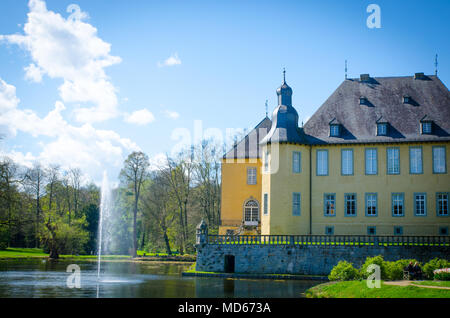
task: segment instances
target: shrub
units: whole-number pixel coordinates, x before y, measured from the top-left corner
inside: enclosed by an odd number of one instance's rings
[[[352,264],[346,261],[339,261],[339,263],[335,266],[333,268],[328,277],[330,281],[334,281],[338,280],[339,281],[354,280],[359,278],[359,274],[358,269],[354,268]]]
[[[439,269],[450,267],[450,262],[444,259],[434,258],[424,265],[423,270],[423,271],[425,274],[429,279],[433,279],[434,277],[434,270]]]
[[[367,272],[367,268],[372,264],[376,264],[376,265],[380,266],[381,278],[381,279],[385,279],[387,278],[386,271],[386,263],[381,255],[377,255],[379,256],[371,257],[367,257],[365,262],[362,266],[360,270],[360,276],[364,278],[368,278],[367,277],[372,274],[369,272]]]
[[[0,242],[0,250],[6,250],[6,249],[8,246],[9,245],[5,242]]]
[[[413,263],[418,262],[414,259],[403,259],[393,262],[384,262],[385,264],[386,275],[386,279],[391,280],[402,280],[403,278],[403,274],[404,268],[411,262]]]
[[[435,280],[448,281],[450,280],[450,268],[443,268],[445,269],[440,269],[434,270],[434,278]]]

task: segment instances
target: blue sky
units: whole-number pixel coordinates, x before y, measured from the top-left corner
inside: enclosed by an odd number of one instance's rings
[[[36,160],[79,166],[97,182],[104,168],[115,178],[126,155],[134,149],[142,150],[155,160],[171,150],[178,141],[172,138],[172,134],[182,128],[194,132],[194,120],[201,120],[203,129],[218,128],[225,134],[225,128],[251,128],[265,117],[265,100],[269,100],[269,114],[276,105],[276,89],[282,82],[282,68],[286,68],[287,82],[294,90],[293,101],[301,120],[306,121],[344,79],[344,60],[348,60],[348,77],[358,77],[360,73],[368,73],[372,76],[405,76],[420,72],[434,75],[434,55],[439,54],[438,75],[447,87],[450,80],[450,46],[449,35],[450,1],[178,1],[34,0],[30,1],[2,0],[0,6],[0,58],[0,95],[3,82],[3,124],[0,120],[0,132],[7,136],[0,143],[0,151],[25,164],[30,164]],[[381,28],[368,29],[366,8],[373,2],[381,8]],[[53,17],[58,13],[62,18],[47,23],[47,17]],[[70,4],[76,4],[80,10],[66,11]],[[27,16],[30,12],[38,13],[32,22]],[[58,125],[49,124],[56,115]],[[10,34],[20,34],[21,38],[10,38]],[[87,93],[82,90],[95,87]],[[28,22],[28,31],[23,29]]]

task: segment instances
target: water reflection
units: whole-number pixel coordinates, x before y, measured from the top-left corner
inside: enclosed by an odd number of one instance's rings
[[[66,272],[66,267],[72,262],[64,261],[51,262],[38,260],[1,260],[0,265],[0,297],[158,297],[182,298],[203,297],[209,298],[220,297],[301,297],[304,291],[321,282],[315,281],[284,281],[262,280],[182,277],[181,273],[191,265],[178,263],[166,264],[151,262],[132,263],[128,262],[103,262],[102,267],[102,275],[99,282],[97,278],[96,262],[77,262],[81,270],[81,288],[68,288],[66,284],[69,273]]]

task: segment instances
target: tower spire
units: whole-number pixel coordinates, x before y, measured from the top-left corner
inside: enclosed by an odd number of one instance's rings
[[[438,69],[438,54],[436,54],[435,57],[435,64],[434,62],[435,68],[435,74],[437,77]]]
[[[283,84],[287,83],[286,82],[285,76],[286,72],[284,67],[283,70]]]
[[[345,79],[347,79],[347,60],[345,60]]]
[[[266,100],[265,103],[265,112],[267,118],[268,116],[268,100]]]

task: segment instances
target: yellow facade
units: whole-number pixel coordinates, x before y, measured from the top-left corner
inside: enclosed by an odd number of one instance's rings
[[[249,163],[248,159],[240,163],[223,163],[222,172],[222,224],[219,234],[226,234],[226,229],[236,229],[243,221],[243,203],[250,198],[256,198],[260,205],[261,235],[305,235],[309,234],[320,235],[324,234],[347,235],[368,235],[368,227],[375,227],[375,235],[394,235],[394,227],[401,227],[401,235],[438,235],[441,227],[450,227],[450,216],[437,216],[436,193],[450,193],[450,178],[447,170],[450,165],[449,146],[448,142],[430,143],[402,143],[356,144],[316,146],[289,144],[274,144],[263,147],[262,153],[268,153],[268,172],[265,172],[265,160],[251,159],[256,163]],[[445,146],[446,173],[439,174],[433,173],[432,150],[434,146]],[[400,174],[387,174],[387,148],[398,148],[400,155]],[[422,151],[422,174],[410,174],[410,147],[420,147]],[[377,175],[365,175],[365,152],[366,148],[377,149]],[[353,153],[353,175],[341,175],[341,153],[342,149],[351,149]],[[316,156],[319,149],[325,149],[328,153],[328,175],[317,176]],[[416,193],[425,193],[426,216],[415,216],[414,203]],[[356,194],[356,216],[346,216],[344,194]],[[377,216],[367,216],[366,211],[366,197],[369,193],[376,194]],[[403,216],[393,216],[392,194],[401,194],[403,201]],[[334,216],[325,216],[325,202],[324,197],[327,193],[335,196]],[[248,185],[246,170],[253,165],[258,168],[257,185]],[[293,173],[293,151],[301,153],[301,172]],[[300,193],[300,215],[293,215],[293,193]],[[264,207],[264,194],[267,194],[267,208]],[[332,233],[326,233],[326,228],[332,228]]]
[[[261,179],[261,159],[251,158],[249,159],[223,159],[222,164],[222,182],[221,217],[221,225],[219,228],[219,234],[226,234],[228,230],[238,230],[244,222],[244,205],[249,200],[257,200],[259,207],[259,211],[261,211],[261,188],[262,184]],[[249,168],[256,168],[257,172],[255,185],[247,183],[247,172]]]
[[[394,235],[394,227],[402,227],[402,235],[439,235],[439,229],[450,225],[450,216],[438,216],[436,211],[436,193],[450,193],[450,179],[448,172],[441,174],[433,173],[432,146],[445,146],[447,143],[428,143],[414,144],[406,143],[404,144],[367,144],[314,146],[290,145],[279,145],[280,162],[277,172],[263,175],[262,191],[269,194],[268,214],[262,216],[262,234],[326,234],[325,227],[332,227],[334,235],[366,235],[368,226],[375,227],[376,235]],[[420,147],[422,151],[423,174],[410,174],[409,147]],[[395,175],[387,174],[387,148],[399,148],[400,158],[400,173]],[[365,148],[377,149],[377,175],[365,175]],[[341,175],[341,149],[351,149],[353,153],[353,175]],[[316,157],[318,149],[325,149],[328,153],[328,175],[318,177],[316,169]],[[414,210],[414,193],[426,193],[426,216],[416,216]],[[369,192],[377,195],[377,216],[366,216],[366,196]],[[345,216],[345,194],[356,194],[356,216]],[[398,193],[403,195],[403,216],[393,216],[392,207],[392,194]],[[332,194],[335,198],[335,216],[325,216],[325,194]],[[301,192],[301,216],[292,216],[292,196],[294,192]],[[292,151],[301,152],[301,173],[292,173]],[[270,149],[271,169],[274,159]],[[449,156],[446,154],[446,164],[449,168]],[[313,208],[309,211],[310,200]],[[312,166],[309,165],[310,154]],[[310,182],[310,167],[312,173]]]

